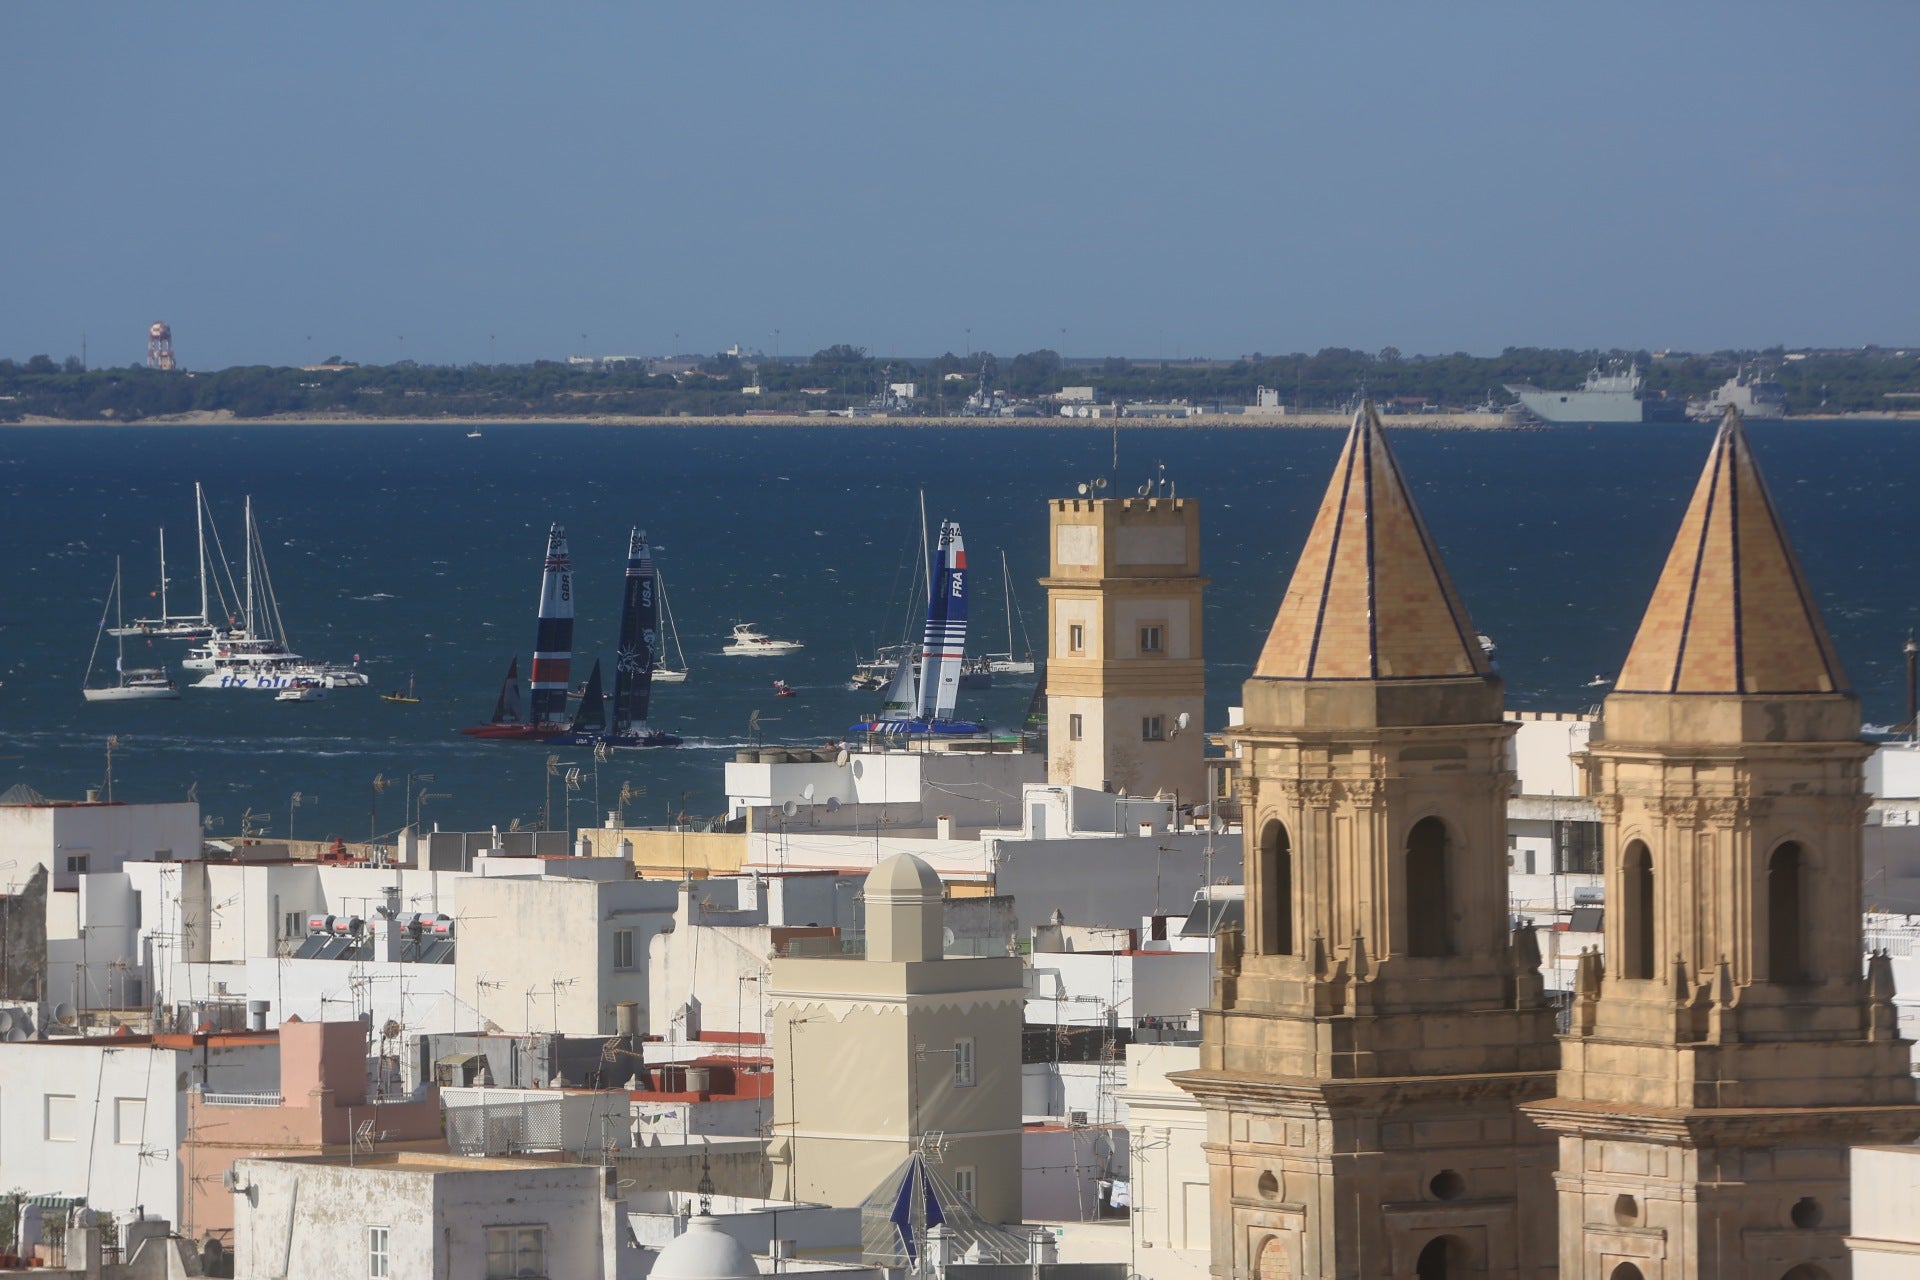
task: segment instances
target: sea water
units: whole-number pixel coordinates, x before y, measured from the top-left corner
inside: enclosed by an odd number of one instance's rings
[[[1102,428],[739,427],[487,425],[347,426],[4,428],[0,443],[0,789],[19,781],[62,800],[106,784],[110,736],[115,799],[197,799],[215,837],[250,828],[304,839],[392,832],[410,793],[421,821],[450,828],[599,822],[620,803],[634,825],[723,809],[723,763],[751,743],[822,746],[879,703],[846,687],[856,659],[903,636],[920,539],[919,493],[930,521],[958,520],[970,555],[971,653],[1008,648],[1000,554],[1005,551],[1017,610],[1012,649],[1044,649],[1047,502],[1106,477],[1105,495],[1130,495],[1160,476],[1201,507],[1209,729],[1223,725],[1271,623],[1342,440],[1338,430],[1127,428],[1115,439]],[[1495,639],[1509,707],[1573,711],[1597,704],[1624,657],[1709,447],[1710,426],[1660,425],[1497,432],[1390,429],[1391,442],[1476,627]],[[1751,423],[1755,449],[1869,723],[1885,726],[1904,717],[1903,639],[1920,618],[1915,568],[1920,542],[1920,429],[1892,422]],[[196,610],[193,482],[203,481],[226,553],[240,573],[243,499],[251,494],[275,593],[294,649],[311,657],[361,664],[373,683],[311,703],[276,702],[271,694],[187,689],[179,702],[86,704],[80,690],[118,554],[123,559],[127,616],[158,610],[156,528],[166,526],[172,612]],[[558,520],[571,540],[577,613],[574,683],[613,651],[629,527],[648,530],[692,672],[685,683],[656,686],[654,726],[685,736],[684,748],[593,754],[460,737],[458,728],[486,721],[510,658],[528,668],[546,527]],[[1032,679],[1000,676],[993,691],[961,694],[960,714],[1017,730]],[[736,621],[806,645],[784,658],[724,658],[719,651]],[[166,663],[186,685],[181,644],[128,639],[127,666]],[[413,681],[418,705],[380,700]],[[797,687],[798,698],[773,697],[776,677]]]

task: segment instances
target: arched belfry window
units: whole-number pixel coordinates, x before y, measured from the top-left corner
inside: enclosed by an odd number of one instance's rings
[[[1801,845],[1790,841],[1779,846],[1769,858],[1767,892],[1768,916],[1768,978],[1775,983],[1805,982],[1807,970],[1803,924],[1804,858]]]
[[[1449,835],[1445,823],[1436,817],[1427,817],[1414,825],[1408,836],[1405,863],[1406,907],[1408,926],[1408,954],[1415,956],[1444,956],[1453,952]]]
[[[1415,1274],[1418,1280],[1458,1280],[1468,1275],[1471,1260],[1466,1247],[1459,1238],[1450,1235],[1435,1237],[1423,1248],[1416,1261]]]
[[[1623,863],[1622,944],[1623,948],[1621,973],[1627,978],[1648,979],[1654,977],[1656,924],[1656,907],[1653,867],[1650,849],[1644,842],[1636,840],[1628,845]]]
[[[1294,955],[1293,861],[1289,833],[1279,820],[1269,820],[1261,830],[1259,858],[1261,918],[1259,922],[1258,949],[1263,955]]]

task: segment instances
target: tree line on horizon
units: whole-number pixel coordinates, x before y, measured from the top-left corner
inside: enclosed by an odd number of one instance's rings
[[[1789,360],[1786,351],[1722,352],[1656,360],[1647,352],[1509,348],[1496,357],[1403,355],[1392,347],[1376,352],[1330,347],[1313,354],[1252,355],[1232,360],[1066,360],[1048,348],[1003,358],[985,352],[913,361],[875,357],[866,348],[836,343],[803,360],[729,356],[584,364],[547,360],[517,365],[355,364],[334,356],[321,367],[241,366],[218,370],[161,372],[139,366],[87,369],[77,357],[0,358],[0,423],[32,417],[117,422],[222,410],[242,419],[294,414],[357,416],[373,420],[455,417],[728,416],[755,412],[801,413],[874,404],[895,384],[915,384],[911,413],[955,416],[982,384],[1016,398],[1035,399],[1071,386],[1089,387],[1098,401],[1249,405],[1264,386],[1292,409],[1341,409],[1362,395],[1403,407],[1457,409],[1510,402],[1504,384],[1527,382],[1550,388],[1575,388],[1591,369],[1615,360],[1637,362],[1651,393],[1683,398],[1706,396],[1738,368],[1762,366],[1784,387],[1791,411],[1861,411],[1902,407],[1887,394],[1920,390],[1916,352],[1881,348],[1811,353]]]

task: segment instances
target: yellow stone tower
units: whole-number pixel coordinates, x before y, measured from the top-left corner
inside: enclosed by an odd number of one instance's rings
[[[1203,715],[1205,688],[1201,609],[1205,580],[1199,569],[1199,508],[1193,501],[1173,496],[1121,499],[1061,499],[1050,507],[1050,574],[1042,582],[1049,594],[1047,682],[1048,778],[1053,784],[1199,799],[1205,795]]]
[[[1230,736],[1242,753],[1248,889],[1245,939],[1224,946],[1198,1070],[1176,1078],[1208,1108],[1215,1276],[1235,1278],[1518,1277],[1550,1274],[1553,1256],[1552,1141],[1517,1113],[1517,1105],[1551,1095],[1556,1061],[1553,1012],[1544,998],[1532,932],[1510,933],[1506,889],[1506,802],[1512,786],[1501,688],[1368,404],[1356,418],[1252,679],[1244,687],[1245,725]]]
[[[1605,859],[1605,955],[1584,956],[1555,1098],[1526,1109],[1559,1139],[1559,1274],[1562,1280],[1835,1280],[1848,1274],[1848,1146],[1913,1140],[1920,1130],[1907,1044],[1896,1037],[1889,961],[1876,956],[1862,975],[1861,844],[1865,805],[1859,711],[1752,456],[1737,412],[1728,410],[1624,667],[1589,744],[1590,789],[1601,808]]]

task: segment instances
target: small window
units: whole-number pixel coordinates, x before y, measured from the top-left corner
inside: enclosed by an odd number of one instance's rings
[[[145,1100],[141,1098],[115,1098],[115,1141],[117,1145],[139,1146],[143,1138],[145,1111]]]
[[[970,1206],[974,1205],[977,1181],[976,1167],[971,1166],[961,1166],[954,1169],[954,1189],[963,1200]]]
[[[75,1142],[76,1095],[47,1094],[44,1098],[44,1140],[51,1142]]]
[[[66,856],[66,871],[70,874],[87,874],[89,855],[83,854]]]
[[[1069,739],[1073,741],[1081,741],[1083,737],[1083,716],[1079,713],[1071,713],[1069,717],[1068,734]]]
[[[630,970],[634,968],[634,929],[620,929],[613,932],[613,967],[617,970]]]
[[[1142,718],[1142,741],[1165,741],[1164,717],[1155,715]]]
[[[541,1226],[519,1226],[515,1227],[489,1227],[486,1232],[487,1248],[486,1280],[522,1280],[527,1277],[542,1280],[548,1275],[545,1266],[545,1228]]]
[[[1068,632],[1068,648],[1070,653],[1079,654],[1085,651],[1085,629],[1083,624],[1074,623],[1069,625]]]
[[[282,937],[288,939],[304,936],[305,932],[303,912],[287,912],[283,914],[282,931]]]
[[[169,848],[162,848],[154,851],[152,860],[161,863],[165,863],[173,861],[173,851]]]
[[[957,1088],[973,1087],[976,1083],[975,1068],[975,1042],[972,1037],[955,1040],[954,1074],[954,1083]]]
[[[1142,625],[1139,630],[1139,651],[1143,654],[1160,654],[1164,652],[1164,627],[1160,624]]]
[[[391,1275],[389,1249],[389,1228],[385,1226],[369,1226],[368,1231],[368,1280],[387,1280]]]

